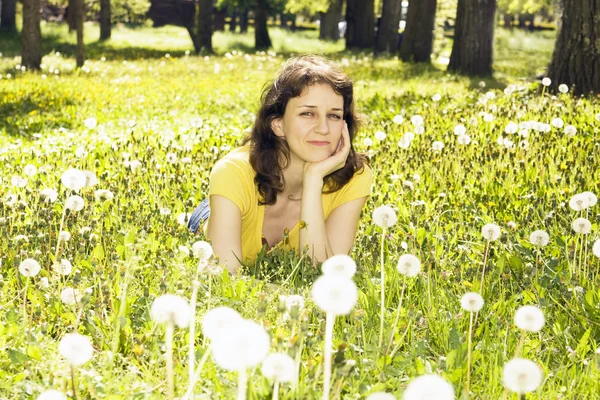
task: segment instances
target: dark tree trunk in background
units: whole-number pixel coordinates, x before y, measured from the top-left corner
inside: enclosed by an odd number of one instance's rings
[[[77,68],[83,67],[85,60],[85,55],[83,38],[84,34],[84,24],[85,8],[84,0],[76,0],[75,19],[77,41],[76,50],[76,64]]]
[[[346,49],[351,49],[355,47],[354,41],[355,37],[354,33],[356,22],[356,3],[360,0],[347,0],[346,7],[346,28],[345,35],[346,45]]]
[[[271,40],[269,36],[267,25],[267,0],[256,0],[255,21],[255,49],[269,49],[272,45]]]
[[[41,40],[40,21],[41,17],[40,8],[40,0],[23,0],[22,19],[23,24],[21,37],[22,53],[22,57],[21,64],[31,70],[40,70],[41,58]]]
[[[240,33],[247,33],[248,29],[248,9],[244,9],[240,14],[240,22],[239,20],[240,28]]]
[[[69,32],[75,31],[76,29],[76,9],[77,7],[76,2],[79,0],[68,0],[67,13],[67,21],[69,28]]]
[[[16,32],[16,0],[0,0],[0,31],[5,32]]]
[[[286,29],[288,29],[288,25],[287,23],[288,21],[287,16],[285,13],[281,13],[280,16],[280,24],[281,28]]]
[[[341,21],[343,4],[344,0],[333,0],[328,9],[325,13],[321,13],[320,18],[320,27],[319,38],[322,40],[329,40],[336,41],[340,38],[339,34],[338,23]]]
[[[215,13],[214,14],[213,25],[214,23],[214,31],[224,31],[225,27],[226,9],[224,8],[220,9],[217,9]]]
[[[471,76],[482,76],[491,75],[492,69],[494,29],[496,5],[496,0],[458,0],[454,39],[448,70]]]
[[[231,13],[231,19],[229,25],[229,31],[235,33],[235,32],[237,28],[237,12],[235,11]]]
[[[204,52],[211,53],[213,52],[212,45],[212,33],[213,35],[212,26],[212,0],[199,0],[199,12],[197,32],[197,38],[195,46],[196,53]]]
[[[101,0],[100,5],[100,40],[106,40],[110,39],[111,35],[111,4],[110,0]]]
[[[292,32],[295,32],[297,27],[296,22],[296,14],[291,14],[287,17],[289,21],[291,21],[289,28]]]
[[[392,52],[396,50],[398,39],[399,22],[401,17],[401,1],[393,0],[383,0],[381,23],[377,38],[376,49],[376,53],[388,52]],[[413,4],[409,3],[409,7]]]
[[[600,94],[600,23],[600,0],[563,0],[562,9],[561,28],[556,41],[551,63],[549,67],[549,76],[552,81],[552,88],[556,90],[559,84],[566,84],[575,95],[584,95],[592,93]]]
[[[504,26],[508,28],[512,28],[513,26],[514,16],[510,14],[504,14],[503,16]]]
[[[409,4],[405,31],[400,49],[400,57],[403,61],[430,62],[433,43],[433,31],[435,22],[436,4],[436,0],[422,0],[416,1],[412,0]]]
[[[374,0],[354,0],[353,9],[353,27],[349,32],[352,36],[350,41],[351,45],[351,48],[362,49],[374,48],[374,25],[375,21],[374,8]]]

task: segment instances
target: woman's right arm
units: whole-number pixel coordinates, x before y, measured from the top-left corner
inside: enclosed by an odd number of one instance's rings
[[[217,195],[210,195],[210,216],[207,231],[207,235],[211,242],[215,254],[219,259],[220,263],[225,265],[231,273],[236,274],[238,269],[242,266],[238,260],[242,260],[242,246],[241,242],[242,226],[242,218],[240,209],[234,202],[223,196]]]

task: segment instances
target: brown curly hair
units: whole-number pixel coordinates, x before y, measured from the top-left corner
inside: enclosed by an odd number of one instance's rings
[[[254,180],[263,199],[260,204],[267,205],[275,204],[278,193],[282,192],[285,184],[282,171],[290,165],[290,150],[286,141],[275,135],[271,127],[272,120],[283,116],[288,102],[291,98],[300,96],[306,87],[316,84],[328,84],[337,94],[342,96],[344,104],[343,118],[347,123],[351,144],[351,148],[345,166],[324,178],[324,193],[332,193],[341,189],[356,173],[361,171],[368,160],[365,154],[355,152],[352,143],[364,119],[355,109],[353,93],[353,84],[350,78],[323,56],[305,55],[290,58],[279,72],[276,79],[263,87],[261,98],[261,105],[256,117],[252,131],[243,139],[242,144],[250,143],[249,161],[256,173]]]

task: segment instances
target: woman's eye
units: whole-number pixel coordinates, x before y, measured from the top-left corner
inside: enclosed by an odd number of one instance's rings
[[[339,120],[341,117],[340,116],[335,114],[331,114],[331,116],[336,117],[334,118]]]
[[[308,114],[312,115],[312,112],[305,112],[300,115],[310,115]]]

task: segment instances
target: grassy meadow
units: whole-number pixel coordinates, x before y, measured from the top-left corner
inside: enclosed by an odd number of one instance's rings
[[[600,259],[592,253],[599,235],[600,205],[575,212],[568,203],[577,192],[600,193],[600,99],[574,99],[568,92],[550,96],[534,78],[544,70],[551,56],[554,34],[497,30],[495,79],[472,79],[446,74],[442,57],[429,66],[406,64],[392,58],[343,51],[343,43],[321,43],[313,31],[290,33],[272,28],[273,51],[254,53],[252,35],[214,34],[215,56],[195,56],[187,33],[181,28],[115,27],[111,41],[98,43],[98,25],[86,23],[87,61],[83,69],[75,70],[74,39],[62,25],[44,24],[44,71],[34,74],[19,68],[19,37],[0,37],[0,370],[0,399],[35,399],[48,388],[82,399],[167,399],[165,327],[152,321],[150,310],[155,298],[168,293],[191,299],[193,281],[199,281],[194,361],[200,377],[194,389],[196,399],[235,399],[239,376],[221,369],[208,354],[209,344],[200,327],[203,314],[217,306],[230,306],[246,318],[260,323],[270,335],[272,351],[284,352],[300,361],[299,385],[280,384],[280,399],[319,399],[322,395],[325,316],[311,301],[310,289],[320,273],[303,257],[277,252],[262,255],[237,278],[212,267],[198,274],[198,261],[189,251],[202,236],[191,235],[181,221],[207,194],[209,173],[216,160],[228,153],[251,127],[263,85],[291,54],[310,52],[328,54],[354,79],[358,108],[365,116],[365,125],[353,145],[369,155],[374,174],[373,189],[361,219],[352,256],[357,265],[358,302],[350,314],[336,318],[333,336],[332,398],[361,399],[381,390],[401,398],[411,378],[436,372],[453,385],[457,398],[466,398],[467,361],[470,357],[470,399],[519,398],[502,387],[503,365],[517,353],[539,365],[544,377],[538,389],[521,397],[528,399],[595,399],[600,391]],[[91,360],[73,371],[57,349],[60,339],[74,331],[89,337],[95,350]],[[98,183],[79,192],[85,204],[80,211],[64,211],[66,198],[72,194],[59,180],[68,168],[93,171]],[[173,346],[176,397],[187,391],[189,328],[175,328]],[[535,305],[545,313],[545,324],[540,332],[522,335],[512,320],[521,305]],[[247,399],[273,399],[273,386],[258,367],[248,372]],[[470,315],[460,307],[465,292],[480,292],[485,302],[473,323],[471,355],[468,350]],[[397,212],[398,222],[384,232],[373,223],[372,211],[387,204]],[[418,276],[405,278],[395,269],[400,255],[414,254],[423,266]],[[381,264],[385,269],[385,346],[379,349]],[[299,312],[287,312],[280,296],[303,295],[306,304]],[[24,276],[18,268],[27,257],[38,261],[42,270],[34,277]],[[549,233],[548,246],[535,247],[528,238],[536,229]],[[500,227],[500,238],[488,241],[482,237],[482,227],[490,222]],[[590,221],[589,233],[576,233],[571,225],[577,217]],[[58,192],[56,201],[47,201],[46,188]],[[56,268],[55,261],[68,260],[72,268]],[[398,302],[403,303],[395,326]]]

